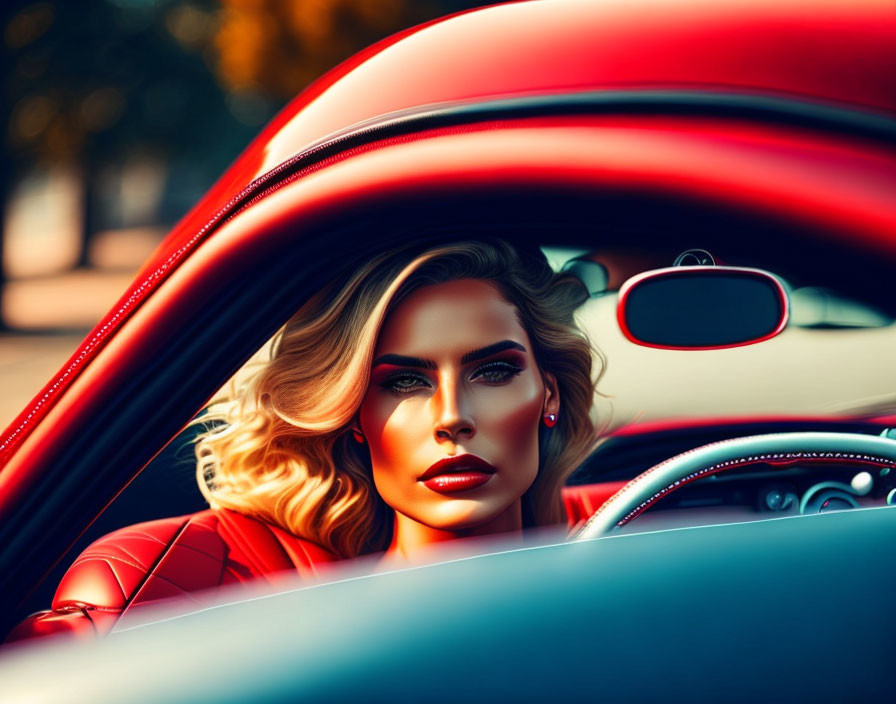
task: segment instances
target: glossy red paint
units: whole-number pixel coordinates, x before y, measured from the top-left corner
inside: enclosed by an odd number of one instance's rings
[[[677,4],[646,0],[638,11],[626,2],[583,3],[572,0],[509,3],[465,13],[401,33],[356,56],[314,84],[283,111],[174,230],[141,271],[136,281],[65,365],[0,439],[0,462],[7,459],[110,338],[161,283],[253,192],[251,184],[262,176],[274,181],[277,167],[328,137],[377,117],[437,105],[463,104],[498,98],[660,88],[702,92],[784,96],[896,115],[893,79],[896,72],[896,6],[882,0],[832,0],[822,3],[739,0],[727,3],[698,0]],[[653,144],[663,123],[680,124],[680,118],[639,118],[628,121],[635,134],[619,135],[611,129],[595,137],[614,145],[608,154],[572,169],[559,165],[535,178],[527,170],[551,168],[535,159],[481,165],[503,180],[512,169],[514,182],[534,185],[551,176],[567,185],[607,187],[621,159],[631,159],[621,183],[644,180],[675,191],[682,167],[693,164],[702,183],[689,184],[708,199],[738,197],[764,208],[784,210],[829,225],[835,237],[840,224],[866,230],[875,244],[893,248],[894,203],[891,196],[896,158],[891,150],[817,136],[807,151],[798,132],[743,125],[741,138],[766,143],[779,159],[767,159],[741,143],[741,155],[728,153],[721,169],[710,150],[732,150],[731,135],[716,144],[710,127],[677,143]],[[812,173],[790,173],[817,165],[821,171],[842,168],[838,192],[853,171],[858,177],[854,195],[841,193],[821,211],[814,210],[832,184],[813,183]],[[655,133],[639,140],[638,123]],[[654,168],[638,163],[649,156]],[[445,175],[444,187],[452,188],[452,179]],[[740,156],[744,169],[732,169]]]
[[[146,274],[163,262],[255,179],[326,137],[376,117],[425,106],[546,93],[655,87],[787,95],[896,113],[896,100],[891,89],[896,66],[896,9],[887,0],[832,0],[822,3],[739,0],[724,3],[702,0],[674,4],[651,0],[639,11],[623,0],[587,4],[573,0],[515,2],[467,12],[401,32],[356,55],[311,85],[281,112],[179,226],[142,271]]]
[[[638,340],[632,333],[625,317],[625,308],[628,297],[632,289],[639,284],[650,279],[673,274],[704,270],[713,271],[718,269],[713,266],[690,266],[688,267],[673,267],[645,272],[635,276],[626,281],[620,289],[617,307],[617,319],[620,329],[627,339],[638,345],[660,349],[679,350],[702,350],[725,349],[759,343],[772,338],[781,333],[785,328],[789,319],[789,301],[786,291],[778,278],[766,272],[758,272],[765,275],[774,288],[782,311],[782,316],[775,328],[765,336],[748,342],[726,345],[693,347],[664,345],[657,345]],[[741,272],[745,275],[755,276],[758,270],[733,267],[725,267],[726,272],[735,273]]]
[[[638,12],[622,0],[587,4],[574,0],[513,2],[462,13],[403,31],[358,53],[311,85],[279,114],[187,217],[144,270],[163,260],[256,178],[329,135],[374,118],[422,106],[563,91],[656,87],[718,91],[741,90],[802,96],[833,103],[848,103],[889,113],[896,111],[896,99],[889,97],[896,60],[893,49],[895,12],[890,2],[835,0],[821,4],[742,0],[724,3],[701,0],[671,4],[654,0]]]
[[[494,6],[431,24],[368,57],[367,61],[325,77],[286,109],[299,118],[284,124],[279,134],[266,145],[264,161],[256,176],[329,135],[372,118],[421,106],[543,93],[652,87],[783,94],[852,105],[891,113],[896,111],[896,100],[891,89],[896,60],[893,44],[896,10],[891,3],[879,0],[864,1],[836,0],[811,4],[801,1],[743,0],[721,3],[710,0],[677,3],[649,0],[636,7],[623,0],[590,3],[577,0],[539,0]]]

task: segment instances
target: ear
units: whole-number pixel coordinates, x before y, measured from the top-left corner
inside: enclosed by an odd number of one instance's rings
[[[555,416],[559,414],[560,406],[560,399],[558,387],[556,379],[553,374],[544,371],[543,375],[545,390],[545,398],[544,402],[543,415],[554,414]]]

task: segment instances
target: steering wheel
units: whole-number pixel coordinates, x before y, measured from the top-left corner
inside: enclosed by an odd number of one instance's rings
[[[601,506],[588,520],[574,539],[584,540],[603,536],[626,524],[663,497],[689,483],[706,476],[760,462],[773,465],[790,465],[796,463],[851,463],[881,467],[896,467],[896,441],[884,437],[850,433],[818,432],[795,432],[740,437],[705,445],[675,456],[656,465],[634,478]]]

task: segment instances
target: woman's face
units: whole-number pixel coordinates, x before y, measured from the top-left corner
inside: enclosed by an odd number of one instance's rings
[[[360,428],[369,446],[375,484],[384,501],[399,513],[432,528],[454,531],[473,529],[512,509],[536,478],[538,467],[538,429],[544,413],[556,413],[559,401],[552,378],[543,379],[534,359],[531,342],[518,319],[516,308],[506,301],[492,284],[484,280],[466,279],[421,288],[396,307],[383,326],[374,355],[370,384],[360,408]]]

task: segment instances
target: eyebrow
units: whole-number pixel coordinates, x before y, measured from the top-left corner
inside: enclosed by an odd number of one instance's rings
[[[461,360],[461,364],[465,364],[485,358],[509,349],[526,352],[526,348],[522,345],[511,340],[505,340],[464,354]],[[372,367],[384,364],[398,366],[415,367],[433,370],[437,369],[436,363],[431,360],[395,354],[385,354],[374,360]]]
[[[522,344],[509,340],[505,340],[465,354],[461,359],[461,364],[465,364],[470,362],[479,360],[509,349],[517,350],[525,353],[526,349]]]
[[[425,369],[436,370],[437,366],[434,361],[425,359],[395,354],[385,354],[374,360],[372,366],[384,365],[388,365],[425,368]]]

